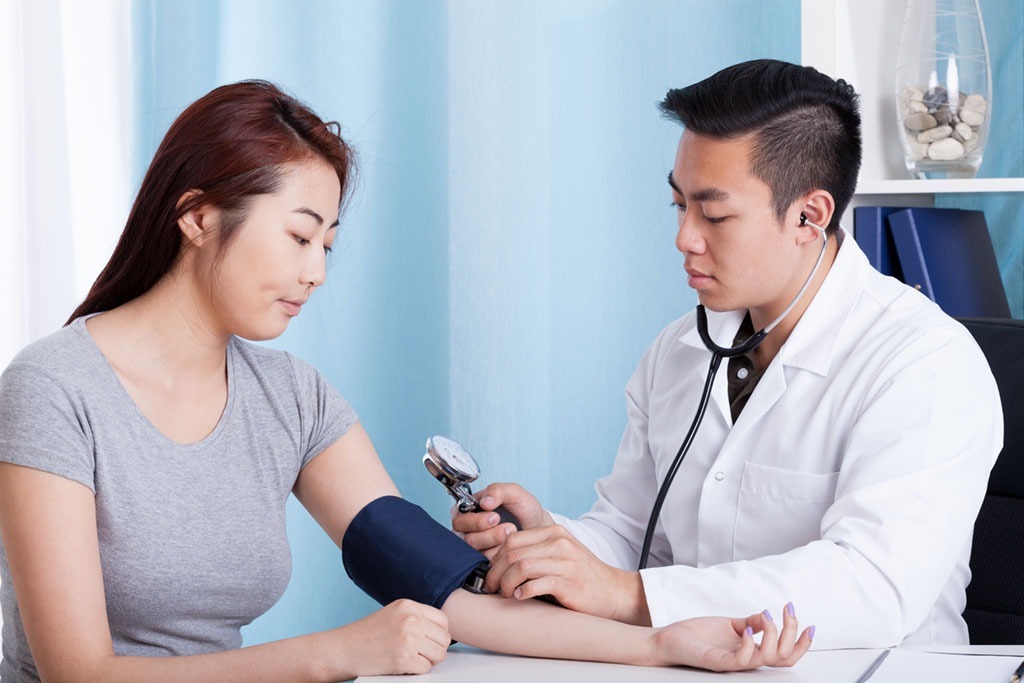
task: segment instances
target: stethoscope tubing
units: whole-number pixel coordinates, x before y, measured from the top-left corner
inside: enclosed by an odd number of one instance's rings
[[[706,312],[703,305],[698,305],[696,310],[698,332],[703,343],[712,354],[708,372],[696,412],[689,428],[668,470],[656,496],[647,525],[638,563],[638,571],[647,568],[654,534],[661,511],[671,485],[694,439],[705,414],[716,374],[723,358],[730,358],[751,352],[761,343],[768,333],[778,325],[790,312],[808,289],[822,262],[827,248],[827,235],[824,229],[808,221],[802,215],[802,223],[808,223],[819,232],[823,240],[822,246],[812,271],[795,297],[782,313],[765,328],[755,333],[741,343],[732,347],[723,347],[716,344],[710,336]]]
[[[672,482],[694,438],[706,411],[715,377],[723,356],[717,353],[713,353],[711,359],[707,376],[697,410],[689,429],[660,487],[650,515],[639,559],[638,571],[646,568],[650,553],[654,533],[661,510]]]

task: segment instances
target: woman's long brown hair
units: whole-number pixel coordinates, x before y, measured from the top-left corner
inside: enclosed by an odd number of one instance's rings
[[[353,168],[353,151],[340,135],[339,124],[324,122],[308,107],[267,81],[251,80],[218,87],[189,106],[171,125],[147,170],[124,229],[112,255],[85,298],[65,324],[87,314],[109,310],[146,293],[173,267],[183,246],[177,220],[202,204],[218,207],[223,218],[217,232],[220,250],[228,244],[244,219],[250,197],[275,192],[280,184],[282,164],[314,158],[322,159],[334,169],[340,182],[342,198],[346,197]]]

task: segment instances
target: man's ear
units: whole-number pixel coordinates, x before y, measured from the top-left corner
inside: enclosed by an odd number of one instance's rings
[[[797,222],[803,225],[803,229],[799,231],[798,242],[818,240],[820,235],[808,223],[812,223],[826,230],[833,217],[836,203],[830,193],[824,190],[818,189],[808,193],[794,204],[798,207],[797,216]]]
[[[202,190],[194,189],[186,192],[180,197],[176,205],[179,209],[184,205],[189,204],[193,207],[186,211],[177,221],[178,226],[182,233],[184,240],[196,247],[201,246],[211,239],[216,226],[218,214],[216,207],[201,202]]]

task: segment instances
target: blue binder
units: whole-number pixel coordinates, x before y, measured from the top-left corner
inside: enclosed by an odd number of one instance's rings
[[[935,302],[948,314],[955,317],[1012,317],[983,211],[930,208],[911,208],[890,213],[888,219],[905,282],[919,290]]]
[[[907,207],[864,206],[853,208],[854,217],[853,236],[873,267],[881,273],[903,280],[903,274],[896,251],[895,243],[887,222],[887,217],[891,214]]]

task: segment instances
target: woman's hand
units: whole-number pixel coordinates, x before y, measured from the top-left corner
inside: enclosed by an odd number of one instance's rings
[[[685,665],[719,671],[751,669],[763,666],[788,667],[797,662],[810,647],[814,632],[813,626],[807,628],[798,636],[798,624],[791,602],[783,609],[783,626],[780,632],[768,611],[745,618],[702,617],[685,620],[655,630],[652,637],[655,655],[653,665]],[[762,633],[761,644],[755,643],[754,633]]]
[[[338,637],[332,645],[343,656],[336,669],[354,676],[425,673],[444,659],[451,641],[447,616],[438,609],[409,600],[398,600],[359,620],[333,631]]]

